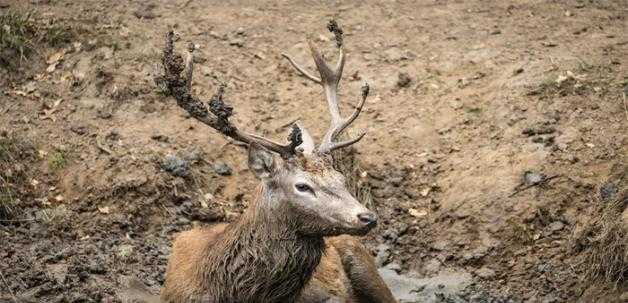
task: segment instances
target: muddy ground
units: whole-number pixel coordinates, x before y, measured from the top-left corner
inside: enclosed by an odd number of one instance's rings
[[[359,183],[370,189],[371,205],[379,213],[381,225],[364,239],[394,287],[417,286],[407,301],[434,302],[628,302],[626,260],[610,278],[591,274],[590,252],[595,236],[584,232],[607,202],[626,206],[628,111],[625,98],[628,85],[628,1],[301,1],[297,2],[180,0],[174,1],[124,1],[2,0],[0,14],[31,12],[33,22],[48,31],[31,41],[33,52],[0,68],[0,160],[3,206],[0,217],[0,301],[67,302],[117,302],[124,281],[135,277],[156,293],[161,285],[173,235],[199,224],[234,220],[248,204],[255,181],[249,172],[241,149],[187,115],[154,83],[166,31],[172,26],[179,35],[180,49],[190,40],[200,46],[194,83],[195,94],[209,98],[221,82],[227,83],[227,98],[236,110],[235,121],[245,129],[284,140],[291,122],[298,117],[318,137],[324,132],[328,117],[320,88],[298,76],[280,54],[285,51],[312,68],[304,39],[308,36],[332,54],[332,38],[324,26],[333,17],[344,27],[347,58],[341,95],[345,113],[359,100],[360,87],[366,80],[373,90],[364,112],[351,131],[367,130],[368,134],[357,146],[355,155],[360,162]],[[3,50],[4,59],[17,53]]]

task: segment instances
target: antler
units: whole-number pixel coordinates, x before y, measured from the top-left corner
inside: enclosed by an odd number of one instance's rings
[[[307,40],[315,63],[321,78],[312,75],[297,63],[287,54],[282,54],[291,64],[291,65],[305,77],[314,82],[323,86],[331,117],[330,126],[318,148],[318,153],[328,153],[334,150],[352,145],[360,140],[364,137],[365,133],[363,132],[354,138],[339,142],[335,142],[336,138],[359,116],[369,92],[369,87],[367,83],[362,87],[362,98],[351,116],[343,118],[340,113],[338,99],[338,87],[342,74],[345,62],[345,54],[343,48],[343,32],[335,20],[330,20],[327,26],[328,30],[334,34],[337,46],[339,50],[339,57],[335,68],[333,69],[327,64],[312,42]]]
[[[254,134],[251,134],[240,131],[229,119],[233,113],[233,108],[224,102],[223,97],[225,85],[221,85],[216,93],[209,102],[203,103],[200,99],[193,95],[191,90],[193,69],[193,59],[195,46],[191,43],[188,46],[188,51],[184,66],[182,57],[174,52],[174,34],[172,30],[166,34],[166,42],[163,53],[164,78],[169,92],[176,100],[178,105],[189,113],[192,117],[218,131],[224,135],[238,141],[248,144],[256,143],[271,151],[275,152],[286,158],[293,156],[296,152],[296,147],[303,143],[301,129],[294,125],[288,138],[289,143],[284,145]],[[181,75],[185,68],[185,76]]]

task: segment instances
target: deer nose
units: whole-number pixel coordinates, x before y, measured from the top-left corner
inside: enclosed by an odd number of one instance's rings
[[[361,213],[357,215],[358,219],[359,219],[360,223],[367,227],[371,228],[376,226],[377,222],[377,217],[374,213],[370,212],[365,212],[367,213]]]

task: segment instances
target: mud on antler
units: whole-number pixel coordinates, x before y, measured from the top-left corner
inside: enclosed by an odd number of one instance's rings
[[[236,127],[229,119],[233,113],[233,108],[223,100],[225,85],[220,85],[215,95],[207,102],[203,102],[197,97],[192,94],[193,59],[195,47],[193,43],[189,43],[185,60],[174,51],[174,31],[169,31],[166,35],[165,46],[163,52],[164,79],[168,92],[176,99],[178,106],[187,111],[192,117],[218,131],[224,135],[237,141],[249,144],[258,144],[269,150],[277,153],[286,159],[296,154],[296,147],[303,142],[300,128],[294,125],[288,138],[289,143],[284,145],[260,136],[243,132]]]

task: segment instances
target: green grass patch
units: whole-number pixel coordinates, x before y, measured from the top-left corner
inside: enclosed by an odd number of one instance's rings
[[[49,168],[52,170],[59,170],[65,168],[68,163],[67,154],[63,151],[59,151],[57,150],[50,154],[48,161]]]
[[[7,67],[14,67],[18,65],[28,57],[34,50],[34,45],[33,40],[37,31],[36,25],[32,17],[32,13],[21,13],[10,10],[0,14],[0,47],[1,53],[0,60],[0,64]],[[11,62],[16,60],[19,62]]]
[[[39,46],[45,45],[56,48],[61,47],[71,42],[75,36],[74,30],[70,27],[57,20],[50,20],[46,22],[38,21],[32,12],[21,12],[13,10],[9,10],[0,12],[0,66],[9,70],[14,70],[21,66],[29,57],[36,53]]]

